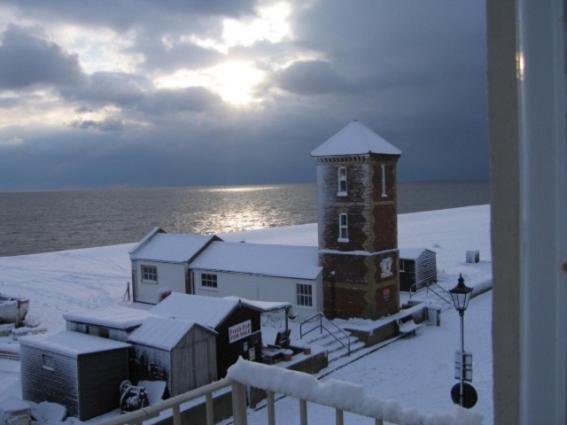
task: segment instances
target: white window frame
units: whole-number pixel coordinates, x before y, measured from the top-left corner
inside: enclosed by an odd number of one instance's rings
[[[140,267],[140,271],[141,279],[143,283],[154,284],[158,284],[158,270],[157,266],[152,265],[142,264]],[[147,277],[152,275],[155,275],[155,279]],[[153,269],[153,271],[149,270],[147,269]]]
[[[305,283],[296,283],[296,304],[300,307],[313,307],[314,303],[313,302],[313,285]]]
[[[218,275],[214,273],[201,273],[200,279],[201,287],[208,289],[218,289]]]
[[[348,221],[348,214],[346,213],[340,213],[339,216],[339,227],[338,242],[344,243],[345,242],[349,242]],[[343,225],[343,216],[345,218],[345,222]]]
[[[338,169],[338,179],[337,177],[338,183],[337,192],[337,196],[343,196],[343,197],[348,195],[347,176],[347,167],[341,165]],[[343,183],[344,185],[344,191],[342,187],[342,185]]]
[[[381,169],[381,187],[382,191],[381,196],[383,198],[387,198],[388,196],[386,189],[386,167],[385,163],[380,165]]]

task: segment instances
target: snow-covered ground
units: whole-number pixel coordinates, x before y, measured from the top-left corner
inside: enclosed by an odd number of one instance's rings
[[[96,308],[121,303],[130,277],[130,264],[128,254],[131,244],[12,257],[0,257],[0,292],[11,296],[26,297],[31,300],[29,318],[47,327],[49,332],[60,331],[64,326],[63,313],[86,308]],[[456,316],[451,310],[442,316],[442,326],[420,328],[418,337],[399,341],[364,358],[334,373],[331,377],[359,383],[381,398],[393,398],[405,405],[429,412],[451,409],[449,390],[453,382],[453,359],[458,337]],[[489,231],[490,221],[488,205],[399,215],[399,246],[405,248],[429,248],[436,251],[439,275],[442,285],[448,287],[455,286],[457,274],[462,273],[468,285],[477,286],[491,280],[491,260]],[[474,383],[480,394],[478,409],[485,417],[485,423],[491,423],[492,407],[491,395],[492,371],[490,324],[491,316],[491,292],[473,299],[467,315],[467,346],[474,354]],[[220,235],[224,240],[317,246],[317,228],[315,224],[302,225]],[[0,400],[9,395],[20,396],[18,362],[0,359]],[[298,403],[286,399],[278,403],[279,414],[293,415]],[[480,249],[481,263],[467,265],[464,260],[467,249]],[[312,409],[309,414],[314,417],[328,418],[322,410]],[[259,416],[252,423],[263,423]],[[290,423],[286,418],[280,423]],[[331,423],[322,419],[320,423]]]

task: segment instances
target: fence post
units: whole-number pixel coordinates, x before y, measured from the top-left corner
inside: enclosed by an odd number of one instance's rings
[[[275,408],[274,397],[274,393],[270,391],[267,391],[267,409],[268,421],[268,425],[275,425]]]
[[[232,381],[232,407],[233,413],[234,425],[247,425],[247,414],[246,391],[246,387],[238,382]]]

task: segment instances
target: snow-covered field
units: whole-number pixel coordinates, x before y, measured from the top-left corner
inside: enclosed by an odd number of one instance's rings
[[[122,302],[127,283],[130,279],[129,244],[13,257],[0,257],[0,292],[11,296],[28,297],[31,301],[29,318],[47,327],[50,332],[60,330],[65,326],[61,314],[77,309],[102,307]],[[442,316],[442,326],[420,328],[418,337],[399,341],[362,359],[334,373],[332,377],[362,384],[371,392],[383,398],[396,399],[406,406],[429,412],[450,409],[449,388],[454,383],[453,374],[454,351],[458,342],[457,315],[449,310]],[[449,287],[454,286],[458,273],[462,273],[468,285],[477,286],[491,280],[489,222],[489,206],[475,206],[455,209],[399,215],[399,246],[403,248],[430,248],[437,252],[438,270],[442,285]],[[491,292],[473,299],[467,315],[467,346],[474,354],[474,384],[481,395],[477,410],[485,416],[485,423],[491,423],[492,407],[491,308]],[[221,235],[225,240],[317,246],[317,229],[315,224],[302,225]],[[18,362],[0,359],[0,400],[8,395],[19,395],[19,381]],[[298,417],[293,415],[293,422],[286,417],[297,413],[297,402],[286,399],[278,403],[278,415],[283,415],[280,423],[295,423]],[[316,408],[310,410],[311,419],[323,418],[312,423],[331,423],[332,412]],[[481,264],[464,264],[466,249],[480,249]],[[265,412],[259,412],[252,423],[264,423]]]

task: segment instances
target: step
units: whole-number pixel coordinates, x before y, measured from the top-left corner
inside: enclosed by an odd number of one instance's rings
[[[328,362],[333,363],[343,358],[349,357],[349,354],[346,348],[342,347],[342,350],[338,350],[332,353],[328,353]],[[357,343],[351,345],[351,349],[350,356],[362,350],[366,347],[362,341],[358,341]]]

